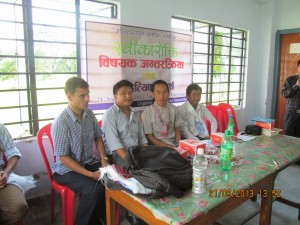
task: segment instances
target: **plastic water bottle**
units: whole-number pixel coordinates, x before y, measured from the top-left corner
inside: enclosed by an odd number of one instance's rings
[[[233,115],[230,115],[228,124],[227,125],[227,129],[230,133],[230,135],[234,135],[234,122]]]
[[[231,157],[233,149],[233,141],[230,134],[230,131],[226,130],[225,129],[225,133],[221,143],[221,147],[220,162],[220,170],[224,171],[228,171],[231,170],[232,166],[232,162]]]
[[[204,149],[202,148],[198,148],[197,151],[197,155],[194,157],[193,162],[193,192],[196,193],[204,193],[206,190],[206,177],[208,162],[204,154]]]

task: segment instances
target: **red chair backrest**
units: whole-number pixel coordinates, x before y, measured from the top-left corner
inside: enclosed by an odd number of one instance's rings
[[[234,120],[234,124],[235,134],[239,133],[239,130],[236,117],[235,111],[233,107],[229,104],[225,103],[220,103],[217,105],[227,110],[229,109],[231,114],[232,115]]]
[[[227,127],[228,121],[229,120],[228,117],[227,110],[221,107],[213,105],[207,105],[206,107],[212,114],[216,119],[218,124],[218,128],[217,130],[218,132],[222,132],[224,133]]]
[[[53,124],[49,123],[51,124],[46,125],[39,130],[37,134],[37,140],[40,151],[42,155],[43,160],[48,174],[48,177],[51,183],[53,180],[53,178],[51,169],[47,155],[44,145],[43,141],[43,137],[45,134],[48,138],[50,142],[51,148],[51,152],[54,158],[54,162],[56,162],[56,158],[53,154],[54,147],[51,135],[51,125]]]

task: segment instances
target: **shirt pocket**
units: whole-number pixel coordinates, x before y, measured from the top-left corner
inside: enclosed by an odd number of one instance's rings
[[[117,127],[117,130],[120,137],[124,137],[128,136],[129,132],[129,127],[128,122],[124,122],[126,123],[119,123]]]
[[[130,126],[130,131],[132,134],[132,135],[137,137],[138,135],[139,130],[139,126],[137,120],[133,119],[135,120],[132,120],[129,126]]]

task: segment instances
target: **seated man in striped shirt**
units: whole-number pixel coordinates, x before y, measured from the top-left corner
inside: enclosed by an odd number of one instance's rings
[[[89,86],[86,81],[78,77],[72,77],[66,81],[65,88],[65,92],[69,102],[68,107],[53,121],[51,133],[54,145],[54,155],[58,158],[52,169],[54,179],[60,184],[66,185],[69,188],[81,196],[75,220],[76,225],[106,224],[105,195],[105,189],[101,182],[97,182],[100,177],[99,166],[104,167],[108,165],[106,154],[102,138],[102,131],[93,112],[88,109],[89,97]],[[99,154],[101,162],[93,155],[93,145],[94,143]]]

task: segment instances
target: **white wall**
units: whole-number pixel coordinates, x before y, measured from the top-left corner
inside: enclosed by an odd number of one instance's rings
[[[277,30],[289,29],[300,28],[300,10],[299,12],[300,6],[300,1],[298,0],[275,0],[276,2],[276,10],[274,13],[275,26],[273,27]]]

